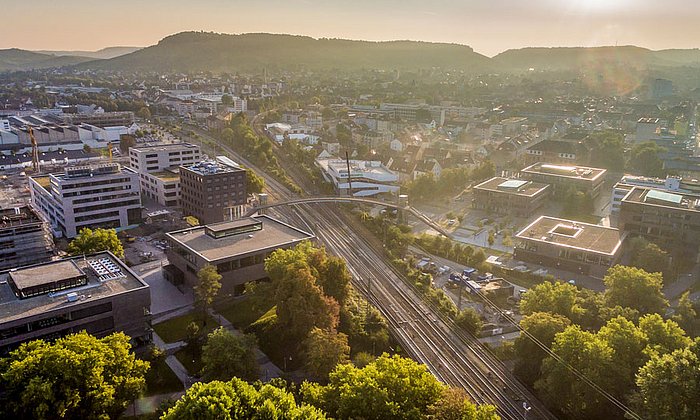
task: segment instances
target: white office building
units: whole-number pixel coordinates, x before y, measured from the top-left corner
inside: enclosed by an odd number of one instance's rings
[[[625,175],[614,185],[613,190],[611,204],[611,215],[615,216],[619,215],[622,199],[635,187],[644,187],[669,192],[675,192],[688,193],[692,191],[682,188],[682,182],[681,178],[675,177],[667,177],[666,179],[629,175]]]
[[[199,162],[202,158],[200,146],[188,143],[174,143],[170,144],[159,144],[131,147],[129,151],[129,165],[138,173],[141,191],[145,196],[156,201],[161,205],[174,207],[179,205],[180,195],[180,182],[179,169],[180,165],[191,165]]]
[[[332,159],[317,159],[316,163],[321,170],[324,177],[327,181],[332,182],[338,192],[342,195],[351,195],[357,197],[364,197],[387,193],[398,193],[399,189],[398,183],[399,179],[398,175],[391,171],[379,161],[370,161],[350,160],[350,178],[348,174],[347,161],[340,159]],[[350,193],[350,182],[347,181],[349,177],[352,185],[352,190]]]
[[[119,230],[139,224],[141,220],[141,203],[138,174],[132,169],[124,167],[117,163],[105,163],[101,164],[67,167],[64,173],[35,176],[29,179],[32,206],[48,220],[56,236],[75,237],[82,228],[115,228]]]

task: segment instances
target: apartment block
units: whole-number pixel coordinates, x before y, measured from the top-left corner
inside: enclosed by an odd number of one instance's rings
[[[6,354],[23,342],[36,339],[50,340],[84,330],[91,334],[101,337],[117,331],[123,332],[131,338],[132,344],[138,347],[151,341],[150,307],[151,303],[149,287],[142,279],[111,253],[106,251],[90,255],[68,258],[57,261],[20,267],[0,275],[0,354]]]
[[[166,233],[170,247],[166,252],[171,265],[166,267],[166,277],[176,284],[183,282],[191,286],[197,284],[197,272],[206,264],[214,265],[222,276],[222,293],[242,294],[246,282],[261,280],[267,276],[264,267],[264,260],[272,252],[278,249],[288,249],[305,240],[312,240],[314,235],[270,217],[262,215],[228,222],[217,223]]]
[[[161,205],[173,207],[180,205],[180,183],[179,166],[195,164],[200,161],[202,157],[200,147],[196,145],[187,143],[174,143],[139,146],[130,148],[129,153],[129,164],[138,174],[142,194],[147,197],[156,201]]]
[[[604,169],[570,165],[559,165],[544,163],[536,163],[527,167],[521,171],[521,175],[524,179],[539,183],[550,184],[552,189],[551,192],[553,196],[559,196],[572,188],[584,192],[594,199],[600,195],[605,178],[606,170]]]
[[[0,209],[0,271],[9,269],[28,264],[49,261],[54,254],[54,246],[48,224],[29,206]]]
[[[495,177],[476,185],[473,189],[473,194],[472,207],[476,209],[492,212],[499,214],[507,214],[519,217],[531,217],[544,204],[549,196],[550,186],[546,184],[542,184],[520,179],[511,179],[499,177]]]
[[[229,159],[223,156],[214,161],[206,161],[180,167],[181,208],[184,214],[196,217],[202,225],[233,220],[239,217],[243,212],[243,208],[247,201],[247,187],[246,170],[239,166]]]
[[[131,168],[123,167],[117,162],[91,165],[67,167],[63,173],[35,176],[29,179],[32,206],[48,220],[55,234],[71,238],[75,237],[83,227],[123,229],[141,223],[141,201],[138,174]]]
[[[642,187],[633,187],[622,200],[620,208],[619,223],[620,229],[632,235],[639,235],[658,245],[664,249],[673,253],[699,259],[698,254],[700,250],[700,195],[677,193]]]
[[[614,266],[619,260],[622,250],[622,246],[626,233],[614,228],[545,216],[541,216],[536,220],[515,235],[516,243],[514,254],[515,259],[551,268],[602,278],[610,267]]]

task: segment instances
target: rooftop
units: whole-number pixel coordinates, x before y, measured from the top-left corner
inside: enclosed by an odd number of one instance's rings
[[[350,160],[350,170],[353,178],[360,177],[370,178],[377,181],[394,182],[398,180],[398,176],[390,170],[379,161],[372,161]],[[347,162],[344,159],[316,159],[317,164],[327,173],[334,173],[337,178],[348,178]]]
[[[180,177],[178,173],[176,173],[177,169],[178,168],[174,168],[173,171],[168,170],[156,172],[152,174],[155,177],[165,182],[174,181],[176,181],[180,179]]]
[[[100,253],[76,257],[18,268],[10,272],[0,274],[0,324],[27,317],[41,314],[52,310],[61,309],[79,304],[87,300],[95,300],[112,296],[139,288],[148,288],[147,284],[128,268],[124,263],[109,252]],[[51,293],[43,294],[21,299],[15,295],[9,282],[11,276],[13,281],[25,287],[29,287],[58,281],[78,275],[86,276],[87,284]],[[105,261],[120,272],[120,276],[103,273]],[[77,302],[69,302],[66,295],[74,291],[78,296]]]
[[[210,160],[182,166],[184,168],[200,175],[211,175],[223,173],[229,173],[238,172],[244,169],[228,165],[219,161],[212,161]]]
[[[536,163],[520,171],[524,173],[543,174],[561,177],[584,179],[595,180],[607,173],[605,169],[571,165],[558,165],[543,163]]]
[[[579,249],[600,254],[611,255],[616,254],[624,238],[622,233],[618,229],[569,220],[542,216],[516,234],[516,238],[533,241],[550,243],[557,246]]]
[[[0,230],[7,228],[12,228],[25,225],[37,223],[41,223],[42,219],[37,214],[31,207],[24,205],[26,206],[6,208],[0,209]]]
[[[129,148],[136,152],[140,152],[175,151],[193,149],[199,150],[200,146],[189,143],[183,143],[160,143],[140,145]]]
[[[700,195],[684,194],[677,192],[673,193],[656,189],[640,187],[633,187],[622,200],[622,202],[631,202],[642,203],[648,205],[679,209],[696,212],[700,212]]]
[[[167,233],[169,239],[199,255],[209,261],[214,261],[267,249],[274,248],[308,239],[313,239],[314,235],[286,224],[267,216],[255,216],[255,217],[229,222],[224,222],[203,226],[194,227]],[[243,229],[240,234],[222,235],[218,237],[213,236],[220,232],[224,232],[258,224],[262,221],[262,229],[256,230]]]
[[[517,179],[512,179],[500,177],[494,177],[475,186],[474,188],[483,190],[494,191],[525,196],[534,196],[543,192],[550,186],[546,184],[536,183],[525,180]]]

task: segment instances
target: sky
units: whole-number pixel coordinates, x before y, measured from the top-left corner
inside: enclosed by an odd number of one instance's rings
[[[700,1],[694,0],[186,0],[21,0],[3,0],[3,19],[0,25],[0,49],[15,48],[34,50],[93,50],[116,45],[141,46],[153,45],[165,36],[183,31],[200,30],[227,33],[264,32],[366,40],[389,40],[404,39],[465,44],[490,57],[508,49],[532,46],[573,46],[636,45],[653,49],[700,47]]]

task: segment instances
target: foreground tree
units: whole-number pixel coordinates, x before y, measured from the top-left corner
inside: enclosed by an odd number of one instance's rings
[[[692,345],[661,356],[657,355],[653,356],[649,362],[639,370],[636,380],[639,392],[632,398],[639,413],[644,418],[663,420],[688,420],[700,418],[700,339],[696,339]]]
[[[584,419],[610,418],[610,413],[614,413],[614,408],[610,406],[603,396],[587,384],[576,377],[565,365],[550,357],[543,359],[541,378],[535,383],[535,387],[539,392],[543,400],[551,407],[555,407],[571,418]],[[607,374],[613,366],[613,351],[606,343],[594,334],[581,330],[579,326],[571,325],[563,332],[556,335],[552,350],[565,362],[591,380],[605,389],[609,388],[608,378]]]
[[[315,380],[325,381],[329,374],[337,365],[347,363],[349,360],[350,347],[348,343],[347,335],[333,331],[325,330],[313,328],[304,343],[305,369]]]
[[[618,265],[609,269],[604,279],[607,289],[605,293],[605,300],[608,307],[620,306],[638,310],[641,314],[656,313],[663,313],[668,305],[668,303],[662,293],[663,282],[661,273],[650,273],[638,268]]]
[[[256,174],[252,169],[246,169],[247,193],[262,193],[265,185],[264,179]]]
[[[430,418],[436,420],[497,420],[501,418],[496,413],[496,407],[488,405],[482,405],[476,406],[470,399],[464,390],[460,388],[453,388],[449,387],[444,389],[440,398],[437,402],[430,406],[428,410]]]
[[[470,308],[466,308],[460,312],[455,319],[456,324],[466,331],[474,335],[478,334],[480,332],[483,325],[478,313],[474,309]]]
[[[525,382],[530,385],[534,384],[539,376],[543,359],[547,356],[547,352],[527,336],[522,334],[514,341],[514,350],[517,357],[517,361],[515,367],[515,373]],[[543,345],[547,347],[551,347],[556,335],[564,331],[571,323],[569,319],[561,315],[544,312],[535,312],[521,319],[520,325],[524,330],[536,338]]]
[[[237,336],[224,328],[220,327],[208,335],[206,343],[202,349],[203,377],[207,380],[229,380],[236,376],[247,380],[258,380],[259,372],[256,354],[256,341],[254,336],[250,335]]]
[[[104,251],[109,251],[119,258],[124,258],[124,251],[123,246],[114,229],[102,229],[100,228],[93,230],[89,228],[83,228],[75,238],[70,243],[68,247],[68,253],[72,255],[78,255],[89,254]]]
[[[335,418],[342,419],[362,418],[369,419],[424,419],[429,407],[438,402],[445,387],[428,371],[426,367],[411,360],[395,356],[391,357],[385,354],[361,369],[348,364],[339,365],[329,376],[329,384],[325,386],[306,382],[302,386],[301,393],[304,401],[321,408]]]
[[[199,271],[197,274],[198,280],[198,284],[194,286],[195,306],[198,306],[202,310],[204,322],[206,325],[207,311],[212,304],[221,287],[221,282],[222,276],[217,271],[216,267],[206,263]]]
[[[577,291],[576,287],[567,283],[559,282],[550,282],[548,281],[537,285],[526,292],[520,304],[520,310],[525,316],[537,312],[548,312],[561,315],[571,320],[580,313],[580,309],[577,305]]]
[[[83,332],[57,340],[53,343],[37,340],[23,344],[6,358],[0,360],[0,418],[61,418],[72,419],[115,418],[136,398],[145,390],[145,376],[150,363],[136,359],[131,350],[128,337],[122,333],[115,333],[100,339]]]
[[[258,420],[269,419],[292,420],[321,420],[327,418],[322,411],[308,405],[296,403],[294,396],[286,391],[269,384],[263,385],[257,388],[235,377],[229,382],[214,381],[207,383],[196,382],[177,403],[162,416],[162,420],[217,420],[221,419],[240,420]]]

